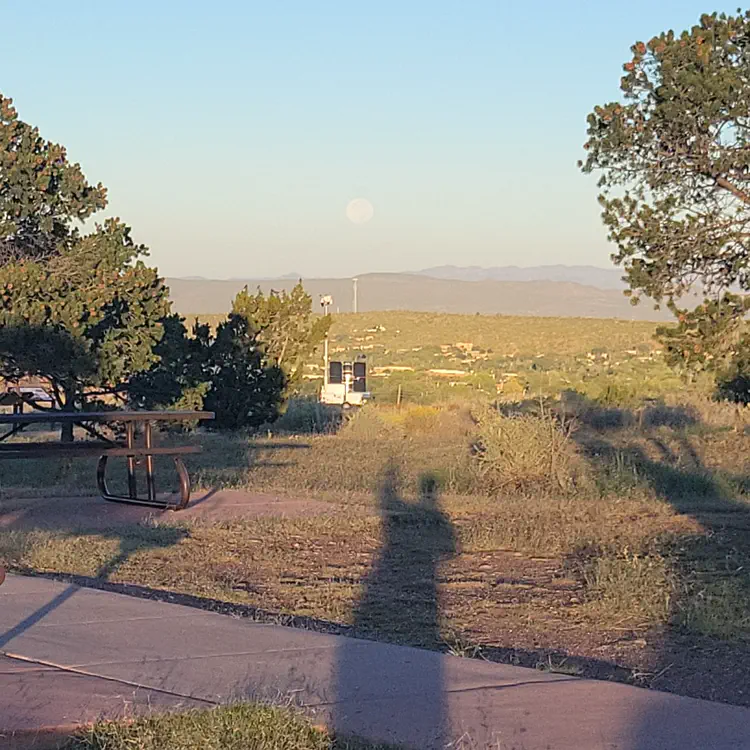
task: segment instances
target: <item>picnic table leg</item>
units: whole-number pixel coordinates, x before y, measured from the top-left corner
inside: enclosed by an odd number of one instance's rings
[[[189,473],[183,461],[177,456],[173,458],[179,481],[179,500],[173,504],[157,501],[156,496],[153,460],[153,456],[145,456],[146,462],[148,490],[148,497],[144,499],[138,498],[135,480],[135,457],[127,457],[130,491],[127,497],[112,494],[107,487],[106,472],[108,461],[108,455],[102,455],[99,459],[97,470],[97,482],[101,497],[105,500],[121,503],[129,503],[165,509],[180,510],[186,508],[190,499],[191,487]],[[144,439],[144,447],[148,449],[152,448],[153,439],[151,426],[147,421]],[[131,431],[127,430],[129,447],[133,447]]]
[[[148,499],[153,503],[156,499],[156,495],[154,475],[154,457],[148,454],[145,458]],[[144,447],[148,449],[152,448],[152,422],[146,421],[144,425]]]
[[[127,468],[129,495],[134,500],[138,498],[137,491],[137,480],[135,472],[136,459],[132,456],[127,456]],[[134,422],[126,422],[126,445],[129,449],[134,447]]]
[[[188,506],[191,489],[189,474],[183,462],[179,457],[175,457],[174,460],[180,483],[180,502],[175,508],[175,510],[181,510]]]

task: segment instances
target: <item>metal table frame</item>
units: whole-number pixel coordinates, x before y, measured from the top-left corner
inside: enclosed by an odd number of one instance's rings
[[[190,480],[188,472],[180,456],[201,451],[199,446],[155,447],[153,443],[153,424],[157,422],[202,421],[214,419],[214,413],[201,411],[131,411],[69,412],[46,410],[27,414],[0,414],[0,424],[9,425],[11,429],[0,436],[0,458],[26,458],[44,456],[80,456],[99,455],[97,470],[97,484],[102,498],[108,501],[179,510],[187,506],[190,498]],[[18,434],[31,424],[52,424],[70,423],[86,428],[92,424],[123,423],[125,427],[125,445],[112,441],[83,441],[71,443],[54,442],[44,443],[7,443],[8,438]],[[155,455],[167,455],[173,457],[180,484],[179,503],[162,502],[157,499],[154,472],[154,460]],[[109,491],[106,479],[107,464],[110,457],[125,457],[127,466],[128,496],[117,495]],[[145,466],[147,497],[139,497],[136,468],[142,457]],[[135,437],[137,423],[143,424],[143,445],[137,447]]]

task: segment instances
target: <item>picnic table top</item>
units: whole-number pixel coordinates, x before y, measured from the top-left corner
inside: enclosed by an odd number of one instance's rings
[[[214,418],[214,413],[207,411],[158,411],[116,410],[95,412],[46,410],[24,414],[0,414],[0,424],[8,424],[13,425],[24,424],[74,422],[72,423],[93,422],[99,423],[116,422],[176,421],[203,420],[209,420]]]

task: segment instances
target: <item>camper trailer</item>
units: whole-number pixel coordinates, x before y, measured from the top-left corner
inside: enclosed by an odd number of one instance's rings
[[[353,362],[329,361],[329,338],[327,334],[324,340],[324,381],[320,395],[321,404],[338,405],[345,409],[357,406],[361,406],[370,399],[370,394],[367,389],[367,366],[364,355],[360,355]],[[333,303],[333,298],[329,295],[322,295],[320,301],[324,315],[328,316],[328,312]],[[356,293],[356,278],[355,281],[355,295]]]
[[[324,382],[320,399],[322,403],[332,405],[339,405],[345,408],[364,405],[370,398],[370,394],[367,389],[367,363],[361,359],[353,362],[329,361],[327,365]]]

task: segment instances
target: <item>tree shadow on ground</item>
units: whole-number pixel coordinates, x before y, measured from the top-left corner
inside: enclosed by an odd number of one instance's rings
[[[623,492],[643,486],[680,513],[699,523],[695,534],[667,535],[657,542],[657,551],[667,559],[671,592],[667,621],[652,629],[646,637],[655,657],[643,680],[649,687],[710,699],[750,705],[750,693],[746,690],[750,656],[750,501],[742,497],[749,478],[741,473],[713,471],[706,466],[696,446],[695,432],[705,429],[697,415],[681,407],[674,409],[660,405],[639,414],[624,410],[619,424],[596,417],[597,405],[589,401],[578,416],[580,427],[574,434],[576,442],[604,488],[617,491],[619,481]],[[651,747],[644,736],[642,747]]]
[[[288,467],[296,462],[291,456],[299,451],[310,450],[311,444],[302,440],[268,441],[241,434],[231,435],[212,433],[203,433],[192,436],[190,440],[202,445],[202,453],[187,457],[185,462],[197,485],[205,487],[226,487],[247,484],[248,478],[255,469]],[[275,452],[281,454],[280,460],[274,457]]]
[[[118,548],[114,554],[99,565],[93,579],[102,583],[108,583],[112,576],[138,552],[145,550],[166,548],[177,544],[188,535],[188,530],[179,527],[167,526],[131,526],[121,530],[85,529],[72,529],[64,534],[73,540],[87,536],[117,540]],[[0,649],[43,619],[75,595],[80,586],[72,581],[69,586],[58,595],[4,633],[0,633]],[[23,536],[12,537],[18,546],[15,550],[6,550],[11,566],[20,572],[26,572],[26,565],[24,561],[25,541]]]
[[[436,649],[442,643],[438,588],[438,565],[456,553],[456,538],[451,522],[440,509],[436,480],[428,475],[422,479],[419,500],[415,503],[401,499],[398,466],[392,462],[385,469],[378,495],[379,508],[382,515],[382,546],[377,560],[363,582],[363,592],[353,614],[353,630],[362,637]],[[440,746],[447,720],[444,703],[444,678],[440,661],[421,651],[410,652],[408,657],[394,649],[389,660],[373,661],[367,641],[343,640],[336,657],[336,705],[333,718],[335,730],[347,733],[364,733],[368,728],[390,726],[408,729],[417,738],[433,737],[435,746]],[[392,685],[393,701],[377,705],[368,704],[369,684]]]
[[[210,492],[229,487],[246,486],[253,470],[286,467],[296,463],[295,455],[312,447],[308,442],[295,440],[270,442],[250,438],[246,435],[220,435],[209,433],[176,434],[168,432],[158,432],[157,444],[197,445],[203,449],[201,453],[185,456],[183,460],[188,470],[193,486]],[[40,519],[45,515],[58,516],[56,508],[61,498],[92,497],[98,494],[96,479],[97,458],[49,458],[42,461],[32,458],[3,461],[0,483],[0,528],[4,525],[3,516],[13,512],[24,512]],[[177,494],[178,481],[173,459],[168,456],[155,456],[154,463],[158,494]],[[123,459],[108,466],[108,484],[114,493],[127,494],[126,464]],[[134,513],[118,512],[122,517],[143,518],[143,508]],[[52,437],[52,433],[47,432],[44,437]],[[137,461],[139,467],[144,461]]]

